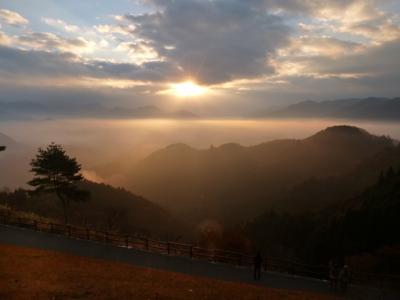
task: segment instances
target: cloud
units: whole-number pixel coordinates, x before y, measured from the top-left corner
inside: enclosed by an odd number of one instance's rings
[[[10,36],[0,31],[0,45],[5,45],[10,46],[16,48],[27,50],[40,50],[48,52],[70,52],[76,54],[91,52],[95,50],[96,43],[92,41],[89,41],[82,37],[70,38],[66,38],[52,33],[44,32],[33,32],[25,31],[23,34]]]
[[[400,67],[400,62],[398,58],[400,51],[400,40],[396,40],[384,44],[375,46],[368,48],[361,52],[348,54],[339,58],[331,57],[322,57],[322,56],[302,58],[297,58],[296,61],[304,65],[304,71],[312,73],[325,74],[345,75],[358,74],[361,76],[376,76],[383,74],[397,73]]]
[[[77,59],[77,57],[70,53],[55,53],[31,50],[23,50],[4,46],[0,46],[0,74],[4,74],[4,78],[9,77],[27,76],[32,78],[32,80],[39,77],[51,77],[56,76],[56,77],[76,75],[82,75],[86,73],[87,69],[85,66],[73,61]]]
[[[134,31],[135,27],[132,25],[128,25],[120,24],[116,25],[104,24],[99,24],[101,25],[96,25],[95,24],[94,29],[100,33],[104,33],[109,34],[115,33],[123,35],[128,35],[132,33]]]
[[[323,56],[336,57],[348,54],[355,53],[362,51],[365,47],[364,45],[350,41],[346,41],[331,37],[324,37],[307,36],[303,37],[296,37],[291,39],[290,45],[286,48],[280,50],[280,56],[302,57],[315,56]]]
[[[144,0],[153,11],[135,15],[127,14],[108,19],[111,24],[90,24],[78,30],[65,19],[42,18],[43,22],[62,30],[56,34],[47,32],[33,32],[33,27],[11,28],[4,22],[0,32],[0,81],[3,87],[9,85],[41,89],[67,87],[61,94],[68,98],[67,94],[77,89],[87,89],[94,92],[107,90],[107,99],[115,99],[115,91],[127,93],[122,97],[131,100],[139,95],[157,101],[155,95],[169,84],[191,79],[203,84],[213,85],[209,89],[213,91],[212,100],[226,111],[241,101],[245,109],[251,100],[264,101],[273,99],[297,101],[309,97],[314,99],[344,97],[352,95],[367,96],[373,93],[390,96],[398,92],[399,65],[397,61],[400,48],[399,17],[385,10],[380,6],[385,0],[340,0],[334,1],[310,0]]]
[[[186,75],[204,83],[214,84],[242,78],[255,77],[275,72],[273,66],[269,63],[269,59],[274,56],[278,48],[284,46],[287,42],[290,31],[281,18],[274,15],[268,14],[266,10],[259,10],[259,1],[223,0],[215,1],[185,0],[167,1],[153,1],[159,8],[158,12],[139,15],[126,15],[124,20],[129,20],[135,27],[134,36],[147,42],[159,56],[181,68]]]
[[[161,82],[169,80],[176,80],[181,77],[181,71],[167,62],[148,62],[141,64],[117,63],[93,60],[89,61],[81,61],[78,56],[71,53],[50,52],[34,50],[23,50],[4,46],[0,46],[0,73],[5,78],[20,79],[28,79],[34,82],[41,79],[47,79],[49,85],[54,81],[62,79],[65,84],[71,83],[71,80],[79,81],[85,78],[102,79],[106,81],[113,80],[126,80],[148,82]]]
[[[10,44],[10,40],[9,36],[5,34],[5,33],[0,30],[0,45],[6,45]]]
[[[66,52],[74,52],[78,53],[85,52],[89,52],[93,51],[95,44],[81,37],[73,38],[65,38],[58,35],[52,33],[40,32],[31,32],[19,36],[14,39],[19,45],[27,47],[31,49],[36,49],[40,50],[51,51],[58,50]]]
[[[118,45],[116,49],[117,51],[121,51],[127,53],[130,57],[131,59],[137,63],[141,63],[145,62],[161,60],[160,59],[158,55],[148,42],[142,40],[138,40],[134,42],[123,42]]]
[[[400,28],[397,24],[396,26],[390,19],[386,18],[384,20],[380,19],[353,23],[347,25],[341,28],[341,31],[351,33],[355,35],[359,35],[365,37],[369,39],[374,43],[378,44],[384,42],[395,40],[400,38]]]
[[[305,1],[306,5],[308,2],[308,10],[311,16],[316,20],[322,22],[319,24],[326,27],[324,28],[333,34],[338,33],[344,33],[355,36],[359,36],[365,38],[372,43],[376,44],[394,40],[400,37],[400,28],[394,20],[396,16],[395,14],[385,11],[379,8],[379,4],[390,1],[356,0],[351,1],[332,1],[328,3],[323,3],[326,1]]]
[[[0,19],[2,20],[7,24],[15,26],[21,26],[25,25],[29,23],[29,21],[19,14],[19,13],[5,9],[0,9]]]
[[[79,27],[75,25],[69,24],[64,21],[60,19],[46,18],[42,18],[43,22],[53,27],[60,28],[67,32],[77,32],[79,29]]]
[[[376,13],[375,7],[380,4],[391,1],[389,0],[337,0],[333,1],[319,0],[248,0],[273,10],[274,9],[281,13],[310,16],[315,18],[328,19],[340,19],[344,17],[350,18],[353,17],[357,19],[368,17]]]

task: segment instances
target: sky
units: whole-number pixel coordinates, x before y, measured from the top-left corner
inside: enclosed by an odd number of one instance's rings
[[[136,107],[146,105],[154,105],[171,110],[188,109],[205,114],[236,114],[308,100],[320,101],[354,97],[395,97],[400,95],[400,1],[396,0],[138,0],[71,0],[67,1],[35,0],[0,0],[0,101],[28,101],[61,102],[73,105],[92,102],[109,106]]]

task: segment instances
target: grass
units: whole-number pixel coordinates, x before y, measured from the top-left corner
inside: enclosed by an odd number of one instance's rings
[[[58,252],[25,248],[0,244],[0,299],[49,299],[53,300],[68,299],[136,299],[141,300],[152,299],[163,300],[182,299],[255,300],[298,299],[302,300],[327,299],[339,299],[328,295],[321,295],[298,291],[291,291],[260,287],[248,284],[241,284],[185,275],[177,273],[156,270],[133,266],[128,264],[118,263],[64,254]]]

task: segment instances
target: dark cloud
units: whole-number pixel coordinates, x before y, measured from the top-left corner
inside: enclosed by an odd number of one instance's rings
[[[131,21],[136,27],[134,35],[147,41],[156,52],[168,61],[177,65],[183,70],[186,75],[205,83],[217,83],[229,81],[234,79],[254,77],[273,73],[274,69],[268,62],[269,58],[275,54],[276,50],[286,44],[289,34],[289,29],[280,17],[269,14],[265,9],[259,9],[260,1],[224,0],[213,1],[193,0],[181,0],[171,1],[153,1],[160,8],[159,12],[140,15],[127,15],[125,18]]]
[[[149,62],[141,65],[124,63],[115,63],[99,61],[80,61],[77,56],[70,53],[60,53],[31,50],[22,50],[4,46],[0,46],[0,72],[5,78],[10,77],[14,77],[19,78],[28,77],[34,80],[40,78],[77,78],[81,77],[121,79],[143,81],[164,81],[179,78],[180,72],[177,68],[166,62]]]
[[[28,51],[18,49],[4,46],[0,46],[0,74],[7,76],[31,76],[32,79],[40,77],[53,76],[61,77],[72,76],[78,76],[87,74],[88,68],[83,64],[73,62],[73,59],[78,58],[73,55],[68,53],[51,53],[47,52],[30,50]]]

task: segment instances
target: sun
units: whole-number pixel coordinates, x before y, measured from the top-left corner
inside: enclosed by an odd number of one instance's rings
[[[192,81],[186,81],[181,83],[171,84],[171,92],[176,96],[184,98],[191,97],[201,96],[207,92],[207,88],[198,85]]]

